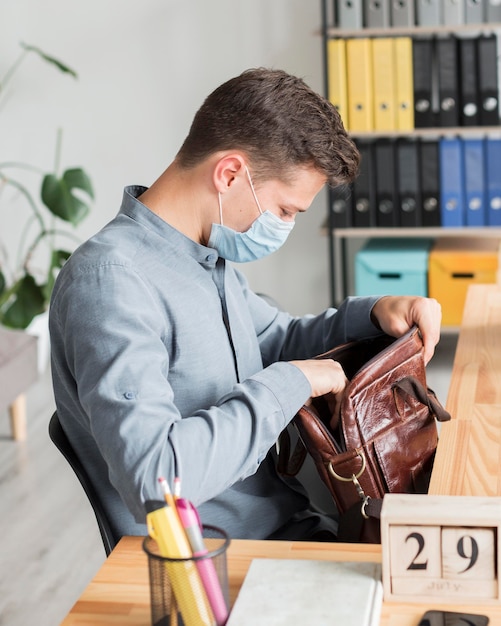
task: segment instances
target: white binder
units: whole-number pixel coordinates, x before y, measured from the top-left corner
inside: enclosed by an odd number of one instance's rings
[[[417,0],[416,8],[417,24],[420,26],[437,26],[442,24],[442,0]]]
[[[339,28],[347,30],[358,29],[363,28],[363,9],[362,0],[337,0],[336,5],[336,10]]]
[[[501,22],[501,0],[485,0],[485,10],[484,21],[491,23],[497,23]]]
[[[465,0],[443,0],[443,21],[444,25],[451,26],[455,26],[460,25],[465,23]]]
[[[366,0],[365,5],[365,25],[370,28],[389,28],[391,23],[390,16],[390,0]]]
[[[465,23],[478,24],[484,22],[485,6],[485,0],[465,0],[466,4],[465,9]]]
[[[398,2],[391,2],[391,25],[394,27],[400,27],[415,26],[415,5],[414,0],[401,0]]]

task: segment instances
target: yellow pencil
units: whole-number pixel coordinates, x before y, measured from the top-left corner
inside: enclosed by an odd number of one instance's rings
[[[165,501],[167,504],[175,509],[175,502],[167,481],[164,477],[159,477],[158,480],[162,487]]]

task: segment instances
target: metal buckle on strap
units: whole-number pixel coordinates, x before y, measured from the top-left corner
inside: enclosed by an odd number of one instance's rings
[[[358,452],[357,455],[361,460],[362,464],[361,468],[357,474],[353,474],[349,477],[343,477],[336,473],[332,465],[332,462],[329,462],[328,466],[328,470],[331,475],[336,479],[340,481],[347,482],[358,482],[358,478],[362,475],[365,470],[366,466],[366,461],[365,456],[362,452]]]
[[[366,495],[358,479],[362,475],[366,468],[366,462],[365,455],[361,452],[357,452],[362,462],[361,468],[357,474],[354,474],[350,477],[343,477],[336,473],[330,461],[328,465],[328,471],[335,479],[344,482],[353,482],[359,497],[362,502],[361,511],[362,516],[366,519],[370,519],[366,512],[366,508],[370,499],[370,497]]]

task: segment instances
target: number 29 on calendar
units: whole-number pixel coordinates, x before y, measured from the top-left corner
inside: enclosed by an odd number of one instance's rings
[[[424,602],[442,600],[450,602],[473,602],[477,599],[483,603],[497,603],[501,601],[498,572],[499,551],[498,542],[501,519],[501,498],[388,494],[384,500],[381,521],[381,537],[383,556],[383,583],[385,600]]]

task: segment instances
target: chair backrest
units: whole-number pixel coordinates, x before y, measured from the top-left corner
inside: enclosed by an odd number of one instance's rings
[[[113,549],[120,538],[114,533],[111,525],[101,501],[91,481],[87,472],[77,456],[60,423],[57,412],[54,412],[49,423],[49,435],[52,441],[68,462],[78,478],[92,506],[95,514],[101,536],[107,557]]]

